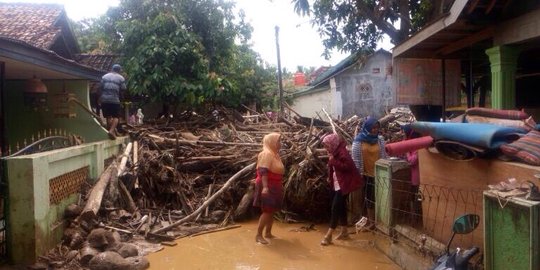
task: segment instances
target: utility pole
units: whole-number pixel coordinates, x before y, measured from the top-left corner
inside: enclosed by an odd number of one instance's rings
[[[279,95],[280,115],[282,118],[284,113],[283,100],[283,92],[282,77],[281,64],[280,57],[279,36],[279,26],[275,25],[275,34],[277,53],[277,59],[278,77]]]

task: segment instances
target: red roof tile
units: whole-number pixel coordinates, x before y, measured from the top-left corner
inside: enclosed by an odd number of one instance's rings
[[[56,25],[61,15],[65,14],[63,5],[51,4],[12,3],[0,3],[0,36],[14,39],[22,41],[39,48],[46,49],[50,49],[50,47],[61,33],[61,27]]]
[[[120,56],[112,54],[77,54],[75,60],[78,62],[85,65],[102,71],[107,72],[111,70],[113,64],[119,63]]]

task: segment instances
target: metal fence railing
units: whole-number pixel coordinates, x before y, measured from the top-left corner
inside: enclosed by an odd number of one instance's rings
[[[370,221],[376,224],[377,232],[396,241],[409,245],[425,255],[430,255],[434,257],[441,254],[452,234],[452,225],[455,219],[464,214],[478,214],[481,218],[479,227],[470,234],[456,235],[450,248],[469,248],[474,245],[483,250],[483,219],[482,190],[466,190],[454,189],[448,186],[441,186],[426,184],[421,184],[415,187],[411,185],[409,179],[405,180],[389,177],[385,180],[383,175],[382,179],[377,179],[374,184],[376,196],[375,202],[376,218]],[[481,264],[481,259],[478,255],[476,260],[471,261],[476,264]]]

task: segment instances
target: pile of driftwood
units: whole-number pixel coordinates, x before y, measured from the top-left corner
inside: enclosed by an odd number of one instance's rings
[[[326,164],[327,154],[321,144],[322,135],[336,131],[350,143],[361,125],[363,118],[355,116],[343,121],[332,119],[315,119],[303,117],[297,114],[293,117],[272,119],[261,113],[257,122],[246,120],[236,112],[223,110],[218,114],[203,116],[191,113],[150,123],[146,125],[128,128],[131,142],[127,144],[122,154],[109,164],[98,180],[88,190],[82,198],[79,206],[71,206],[66,213],[69,223],[62,246],[41,259],[50,266],[98,269],[120,269],[131,263],[132,268],[142,269],[148,264],[139,256],[143,253],[139,245],[134,259],[123,259],[126,254],[120,251],[124,245],[142,240],[174,246],[173,239],[233,228],[235,221],[250,217],[258,210],[251,207],[253,198],[256,158],[262,147],[262,137],[271,132],[280,132],[282,136],[281,156],[286,168],[284,179],[284,209],[276,216],[286,222],[304,221],[319,222],[328,219],[330,203]],[[383,131],[391,133],[397,117],[383,122]],[[94,234],[99,235],[99,244],[93,243],[89,237]],[[108,240],[112,231],[121,241]],[[100,263],[110,257],[115,263]],[[115,265],[110,268],[103,268],[104,265]]]

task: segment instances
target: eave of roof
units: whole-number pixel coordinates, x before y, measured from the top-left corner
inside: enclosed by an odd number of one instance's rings
[[[455,23],[464,9],[468,1],[469,0],[455,0],[449,12],[444,15],[443,17],[436,21],[425,27],[420,31],[403,42],[394,47],[393,52],[393,57],[398,57],[406,52],[410,50],[420,43],[439,32]]]
[[[13,39],[4,37],[0,37],[0,56],[1,56],[30,64],[39,66],[59,72],[86,79],[95,80],[99,80],[103,73],[102,71],[77,63],[76,61],[64,58],[51,51],[33,46],[23,41]]]
[[[301,96],[309,95],[312,94],[324,91],[330,90],[330,86],[329,81],[326,81],[326,83],[319,84],[318,86],[314,87],[307,88],[296,92],[292,93],[292,97],[295,98]]]

